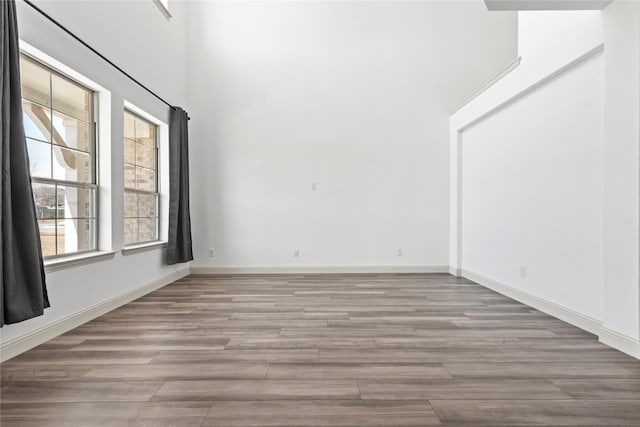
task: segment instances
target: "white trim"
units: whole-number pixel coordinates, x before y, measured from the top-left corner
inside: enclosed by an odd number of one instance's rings
[[[585,315],[545,299],[478,274],[462,269],[462,276],[492,290],[543,312],[596,335],[600,332],[601,322],[597,319]]]
[[[598,336],[600,342],[606,345],[636,358],[640,359],[640,341],[621,333],[612,330],[602,325],[601,321],[570,309],[545,299],[467,270],[462,269],[461,276],[473,281],[485,287],[543,312],[566,322],[586,331]],[[455,266],[449,269],[456,271]]]
[[[41,61],[58,72],[72,79],[96,92],[111,92],[97,83],[47,54],[30,44],[20,39],[19,42],[19,47],[20,51]]]
[[[44,261],[45,272],[49,272],[56,271],[68,268],[91,263],[99,261],[104,259],[111,258],[115,255],[115,251],[97,251],[93,252],[85,253],[77,255],[71,255],[67,257],[56,258]]]
[[[463,133],[475,125],[534,92],[555,79],[588,61],[595,58],[604,53],[605,43],[601,43],[551,72],[531,82],[527,83],[525,87],[501,101],[482,113],[469,118],[456,119],[457,114],[450,117],[450,181],[449,198],[450,202],[449,251],[451,263],[457,263],[456,268],[462,268],[462,194],[462,167]]]
[[[111,126],[112,113],[111,106],[111,92],[106,91],[96,91],[97,101],[97,111],[93,118],[97,124],[96,158],[97,170],[98,200],[97,206],[98,210],[98,249],[104,251],[109,251],[113,250],[113,214],[112,209],[113,205],[112,176],[112,149]]]
[[[449,266],[449,274],[450,274],[457,277],[462,277],[462,270],[453,266]]]
[[[95,95],[95,106],[97,111],[94,112],[93,119],[97,127],[95,160],[96,164],[97,206],[97,245],[98,252],[112,252],[112,221],[111,154],[111,91],[37,48],[23,40],[19,40],[19,47],[21,52],[41,62],[48,67],[92,90]],[[52,271],[58,268],[49,268],[48,270]]]
[[[162,278],[157,279],[138,288],[130,290],[72,314],[14,339],[0,344],[0,362],[3,362],[41,344],[115,309],[155,290],[165,286],[190,274],[189,266]]]
[[[449,266],[443,265],[420,265],[378,266],[373,265],[359,266],[353,266],[349,265],[341,266],[195,266],[191,265],[191,274],[310,274],[363,273],[376,273],[380,274],[389,273],[449,273]]]
[[[610,329],[602,326],[599,335],[599,341],[606,345],[607,345],[625,353],[638,359],[640,359],[640,340],[638,340]]]
[[[168,241],[169,208],[170,196],[169,192],[170,184],[169,170],[170,172],[169,159],[169,126],[162,122],[158,124],[158,158],[157,162],[158,186],[157,190],[159,194],[158,209],[159,209],[158,238],[163,241]]]
[[[167,241],[154,241],[149,243],[137,244],[124,247],[121,251],[123,255],[129,255],[149,250],[165,248],[167,245]]]
[[[139,116],[144,119],[158,126],[164,125],[167,126],[167,124],[158,118],[147,112],[141,108],[132,103],[125,99],[123,103],[124,105],[124,109],[128,110]]]
[[[156,167],[157,181],[158,205],[159,212],[158,221],[158,236],[159,240],[167,242],[168,238],[168,227],[169,195],[169,126],[165,122],[125,99],[123,103],[124,108],[157,126],[157,163]],[[126,246],[122,253],[130,252]]]
[[[508,74],[520,65],[522,59],[523,58],[519,57],[509,64],[492,78],[488,81],[477,91],[470,96],[466,98],[463,102],[453,109],[451,110],[449,114],[452,115],[479,96],[498,81]]]
[[[499,112],[536,91],[559,77],[592,59],[597,57],[604,52],[604,42],[600,44],[574,59],[558,69],[523,89],[503,102],[496,105],[492,108],[474,119],[461,126],[456,130],[459,132],[463,132],[482,121]]]

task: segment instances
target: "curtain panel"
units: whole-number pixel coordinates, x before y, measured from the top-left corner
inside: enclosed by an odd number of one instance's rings
[[[0,206],[2,242],[0,246],[0,269],[2,277],[2,286],[0,290],[0,326],[18,322],[42,315],[45,308],[49,307],[38,224],[32,191],[29,162],[23,125],[20,76],[20,58],[15,0],[1,0],[0,5],[0,86],[1,124],[0,135],[2,176]]]
[[[184,110],[178,107],[171,107],[170,112],[169,137],[170,189],[169,218],[167,256],[167,264],[183,263],[193,260],[189,199],[189,170],[188,147],[188,115]]]

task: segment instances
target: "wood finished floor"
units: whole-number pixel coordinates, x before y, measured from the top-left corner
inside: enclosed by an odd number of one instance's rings
[[[413,274],[409,275],[317,275],[189,276],[139,299],[0,365],[1,373],[1,426],[334,426],[413,426],[436,425],[461,426],[528,425],[640,425],[640,361],[600,344],[594,336],[469,281],[443,274]]]

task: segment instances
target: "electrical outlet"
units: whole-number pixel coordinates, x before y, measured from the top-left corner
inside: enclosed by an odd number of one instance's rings
[[[293,256],[297,258],[298,257],[300,257],[300,249],[295,248],[293,252]]]
[[[525,266],[520,266],[519,269],[520,273],[520,277],[522,278],[526,278],[527,276],[527,267]]]
[[[214,250],[210,248],[208,251],[208,257],[213,258],[214,256]]]
[[[317,191],[317,184],[316,182],[312,182],[311,185],[311,190],[313,191]]]
[[[395,254],[399,257],[403,256],[403,250],[404,249],[401,248],[397,249],[397,253]]]

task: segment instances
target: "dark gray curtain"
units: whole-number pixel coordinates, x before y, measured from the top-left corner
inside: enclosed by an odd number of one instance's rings
[[[2,174],[0,208],[1,221],[0,270],[2,277],[2,286],[0,290],[0,326],[18,322],[43,314],[44,308],[49,307],[42,256],[39,232],[31,184],[30,171],[22,115],[17,19],[14,0],[0,0],[0,71],[1,133],[0,137]]]
[[[186,262],[193,260],[189,200],[189,171],[188,148],[188,114],[179,107],[170,107],[170,136],[169,140],[170,148],[169,152],[170,172],[170,195],[167,258],[167,264],[173,264]]]

